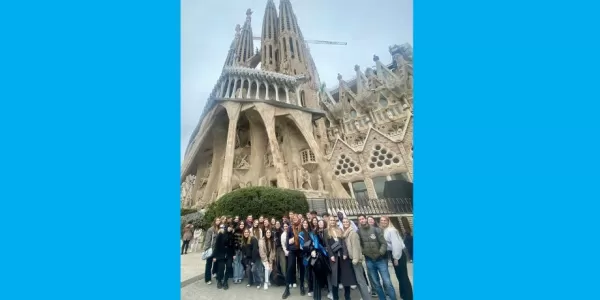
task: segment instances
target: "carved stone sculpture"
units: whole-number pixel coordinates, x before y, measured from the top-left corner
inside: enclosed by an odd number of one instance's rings
[[[265,176],[263,176],[259,178],[258,182],[258,186],[265,187],[263,186],[267,186],[267,181]]]
[[[264,156],[265,165],[266,167],[270,167],[274,166],[273,157],[271,153],[266,153]]]
[[[318,189],[319,191],[323,191],[324,189],[324,185],[322,177],[320,173],[318,175],[318,179],[317,183],[318,185]]]
[[[394,119],[394,116],[392,111],[388,109],[387,111],[386,109],[386,113],[387,117],[391,120]]]
[[[303,189],[305,184],[306,184],[308,190],[313,190],[310,173],[307,170],[303,169],[302,176],[302,185]]]

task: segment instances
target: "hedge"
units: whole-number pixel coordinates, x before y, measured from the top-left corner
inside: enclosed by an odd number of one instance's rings
[[[294,190],[285,189],[270,187],[248,187],[233,191],[224,195],[217,201],[208,206],[201,226],[206,229],[217,216],[239,216],[243,219],[248,215],[252,215],[256,218],[261,215],[271,218],[272,217],[279,219],[290,211],[305,213],[310,209],[305,195],[301,192]]]
[[[181,214],[179,215],[184,216],[188,214],[195,213],[198,211],[196,209],[188,208],[181,208]]]

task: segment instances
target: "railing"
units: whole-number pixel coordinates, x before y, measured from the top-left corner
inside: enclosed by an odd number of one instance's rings
[[[329,213],[336,213],[340,210],[349,216],[356,216],[360,214],[371,215],[386,215],[409,214],[413,214],[413,203],[412,198],[393,198],[371,199],[347,199],[332,198],[328,199],[325,199],[325,205]]]

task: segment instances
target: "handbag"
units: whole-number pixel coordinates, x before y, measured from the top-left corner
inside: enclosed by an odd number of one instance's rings
[[[206,260],[212,256],[212,248],[210,248],[206,250],[202,253],[202,255],[201,259],[204,260]]]
[[[340,242],[339,241],[335,241],[330,247],[332,251],[332,252],[336,253],[342,249],[342,246]]]

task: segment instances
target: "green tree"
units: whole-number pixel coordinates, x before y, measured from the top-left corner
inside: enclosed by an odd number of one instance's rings
[[[208,206],[202,224],[202,228],[208,228],[214,219],[223,215],[232,216],[239,216],[242,220],[248,215],[252,215],[256,218],[260,215],[267,217],[274,217],[279,219],[290,211],[305,213],[310,209],[305,195],[301,192],[294,190],[285,189],[270,187],[249,187],[236,190],[224,195],[217,201]]]

